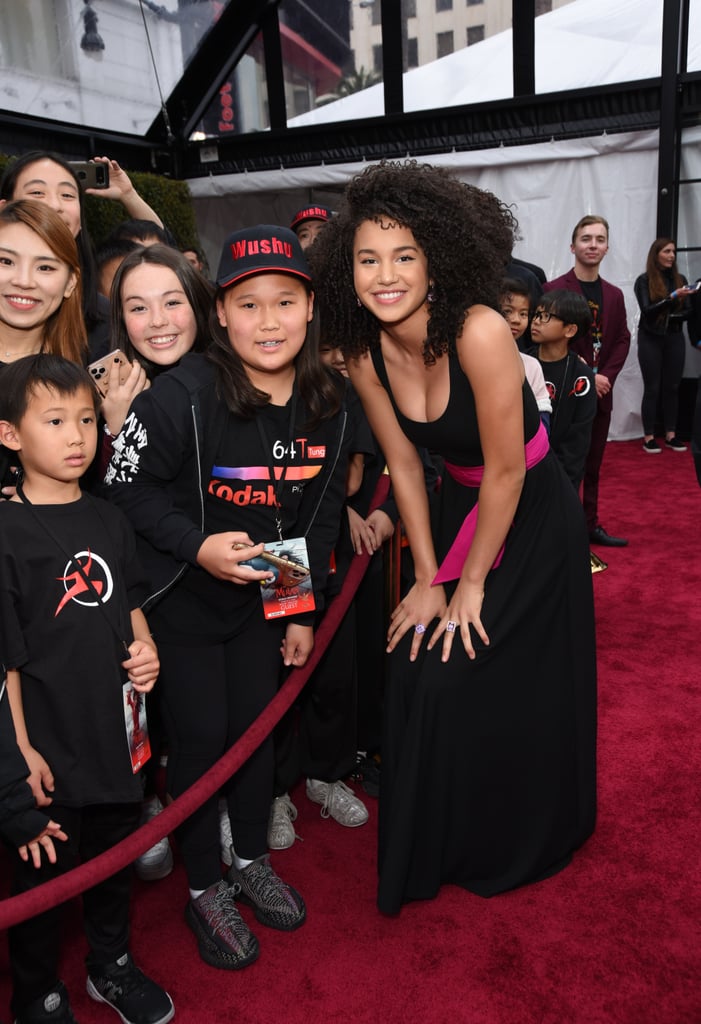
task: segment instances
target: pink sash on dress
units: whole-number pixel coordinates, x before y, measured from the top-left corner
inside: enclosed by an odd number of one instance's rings
[[[463,522],[432,583],[434,585],[457,579],[460,576],[474,536],[477,520],[478,506],[476,502]],[[525,463],[527,471],[544,458],[550,448],[548,435],[542,423],[534,436],[525,446]],[[467,467],[454,465],[446,462],[444,466],[454,480],[464,486],[479,487],[483,478],[484,466]],[[503,544],[491,568],[499,567],[504,550]]]

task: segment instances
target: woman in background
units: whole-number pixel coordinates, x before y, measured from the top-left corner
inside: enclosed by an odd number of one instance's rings
[[[683,324],[690,311],[688,297],[695,290],[688,286],[686,279],[678,270],[676,260],[676,245],[673,239],[661,236],[653,242],[647,255],[646,271],[635,280],[634,290],[641,311],[638,332],[638,356],[644,387],[641,411],[644,432],[643,449],[648,454],[658,454],[662,450],[654,435],[660,399],[666,447],[674,451],[686,452],[686,445],[676,438],[678,407],[678,396],[684,365],[684,353]]]

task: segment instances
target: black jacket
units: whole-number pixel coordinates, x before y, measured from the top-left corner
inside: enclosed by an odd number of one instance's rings
[[[648,275],[644,273],[637,278],[634,285],[634,291],[641,311],[640,320],[640,326],[649,333],[663,336],[670,333],[680,333],[685,320],[689,318],[691,311],[691,305],[689,299],[676,300],[668,296],[661,300],[654,302],[650,299]],[[671,277],[668,281],[670,293],[675,289]],[[685,286],[688,281],[682,276],[682,281]]]
[[[124,510],[138,534],[139,550],[150,584],[150,594],[143,607],[152,607],[196,562],[200,547],[209,534],[206,524],[206,497],[221,437],[233,417],[217,394],[216,370],[203,354],[190,354],[174,369],[159,376],[151,388],[136,397],[119,437],[113,442],[114,454],[105,477],[106,495]],[[352,435],[346,396],[339,412],[323,424],[326,453],[323,471],[306,485],[293,522],[284,522],[285,504],[283,500],[283,524],[285,535],[306,536],[317,606],[338,532],[345,495],[347,467]],[[239,420],[242,439],[249,436],[258,444],[255,420]],[[299,410],[298,421],[304,418],[305,410]]]

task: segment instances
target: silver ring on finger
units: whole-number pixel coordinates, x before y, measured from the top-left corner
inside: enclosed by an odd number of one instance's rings
[[[454,633],[458,627],[458,623],[451,620],[449,620],[446,625],[446,632],[450,633]]]
[[[415,630],[414,630],[416,634],[421,635],[425,633],[426,631],[426,627],[423,623],[419,623],[415,626]]]

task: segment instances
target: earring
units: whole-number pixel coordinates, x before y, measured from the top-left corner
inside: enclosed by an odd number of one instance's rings
[[[434,290],[433,285],[430,285],[426,298],[427,302],[430,303],[434,302],[435,298],[435,294]]]
[[[362,303],[358,296],[356,294],[356,302],[358,307],[362,307]]]

